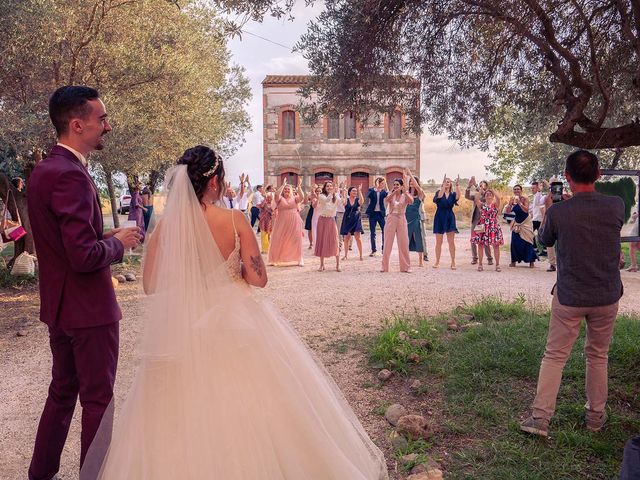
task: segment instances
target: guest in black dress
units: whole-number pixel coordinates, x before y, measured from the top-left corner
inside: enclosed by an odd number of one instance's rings
[[[314,185],[313,189],[307,197],[305,202],[309,204],[309,209],[305,221],[304,229],[308,232],[309,247],[307,248],[312,249],[313,247],[313,221],[314,211],[313,200],[315,192],[320,188],[316,185]]]
[[[347,259],[351,237],[354,236],[359,252],[360,260],[363,261],[363,253],[361,236],[364,232],[362,226],[360,208],[364,201],[361,186],[355,187],[353,186],[348,189],[347,199],[341,199],[345,206],[345,210],[339,234],[345,237],[345,251],[343,260]]]

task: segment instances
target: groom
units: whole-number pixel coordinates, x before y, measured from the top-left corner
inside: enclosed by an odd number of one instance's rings
[[[112,284],[110,265],[122,260],[124,250],[139,245],[140,233],[138,228],[116,229],[104,234],[98,191],[87,170],[86,156],[92,151],[103,149],[103,136],[111,131],[104,105],[95,89],[82,86],[64,86],[55,91],[49,102],[49,113],[59,141],[50,151],[47,157],[34,168],[28,184],[28,209],[39,262],[39,285],[41,302],[40,319],[48,326],[52,361],[52,377],[47,398],[38,428],[33,455],[28,476],[30,480],[51,480],[59,470],[61,453],[65,443],[78,396],[82,406],[81,465],[112,397],[118,356],[120,311]]]

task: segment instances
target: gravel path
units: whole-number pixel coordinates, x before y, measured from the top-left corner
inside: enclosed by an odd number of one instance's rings
[[[433,314],[449,310],[462,303],[470,303],[483,296],[494,295],[510,300],[522,293],[532,305],[548,305],[555,274],[545,272],[547,264],[543,262],[533,269],[523,266],[508,269],[508,252],[503,252],[503,271],[499,274],[487,268],[482,274],[469,264],[470,254],[467,233],[458,236],[458,271],[450,271],[448,252],[445,246],[440,270],[433,270],[430,263],[422,270],[415,266],[412,274],[398,273],[397,255],[392,256],[391,274],[380,274],[381,258],[366,258],[361,262],[354,257],[343,264],[342,274],[331,270],[332,261],[327,263],[327,272],[316,272],[319,262],[305,250],[305,267],[269,268],[269,286],[255,293],[269,299],[279,308],[301,336],[325,364],[376,443],[384,449],[389,461],[392,478],[399,478],[388,450],[388,425],[376,411],[388,398],[388,393],[372,387],[377,384],[375,373],[366,367],[366,358],[349,343],[354,336],[370,335],[378,329],[382,319],[401,312]],[[28,288],[21,291],[11,290],[0,291],[0,309],[3,313],[0,332],[0,480],[25,479],[38,420],[45,397],[50,373],[50,358],[46,327],[37,320],[37,290]],[[129,283],[117,289],[124,316],[121,326],[121,350],[117,386],[117,398],[120,403],[130,384],[136,364],[135,345],[142,329],[143,297],[139,283]],[[78,407],[63,456],[60,477],[65,480],[76,479],[79,449],[79,412]],[[623,272],[625,295],[621,301],[621,312],[640,311],[640,274]],[[434,240],[431,236],[428,243],[430,258],[434,257]],[[16,336],[19,330],[25,336]]]

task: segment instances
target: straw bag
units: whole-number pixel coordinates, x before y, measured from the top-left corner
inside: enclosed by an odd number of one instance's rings
[[[16,259],[14,263],[11,271],[11,275],[35,275],[35,263],[36,257],[26,252],[22,252]]]
[[[11,189],[9,186],[6,200],[4,203],[4,209],[0,218],[0,233],[3,242],[7,243],[11,242],[15,242],[19,240],[27,234],[26,230],[22,226],[19,211],[16,204],[16,210],[18,218],[17,222],[8,220],[7,216],[9,200],[11,197]]]

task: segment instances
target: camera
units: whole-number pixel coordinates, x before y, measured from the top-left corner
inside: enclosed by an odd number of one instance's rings
[[[550,187],[549,187],[552,198],[553,203],[557,203],[563,200],[563,183],[561,182],[553,181],[555,182],[551,182]]]

